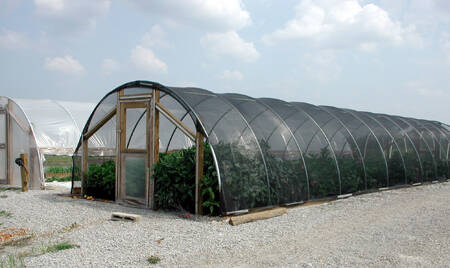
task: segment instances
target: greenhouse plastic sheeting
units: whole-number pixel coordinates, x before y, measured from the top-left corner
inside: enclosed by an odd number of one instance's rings
[[[257,99],[240,94],[219,94],[199,88],[166,87],[158,83],[143,81],[135,81],[121,86],[109,93],[98,105],[84,129],[84,134],[116,106],[117,92],[122,89],[144,93],[156,88],[162,92],[161,103],[180,120],[194,130],[196,126],[207,138],[212,147],[219,178],[222,212],[227,213],[247,209],[300,202],[356,192],[441,179],[449,177],[450,127],[440,122],[350,110],[327,106],[320,106],[299,102],[288,102],[276,99],[263,98]],[[160,153],[189,147],[194,145],[172,122],[160,120]],[[142,123],[143,113],[130,114],[127,136],[128,146],[142,146],[146,135]],[[105,141],[97,148],[89,139],[89,147],[99,151],[104,149],[114,153],[115,139],[116,120],[111,120],[95,134],[96,139]],[[74,156],[81,156],[81,143]]]
[[[29,187],[33,189],[37,189],[41,187],[44,181],[44,177],[43,162],[45,154],[62,155],[69,155],[73,154],[81,133],[81,129],[85,124],[89,116],[93,110],[96,104],[63,101],[18,99],[13,99],[5,97],[0,97],[0,108],[4,111],[5,119],[0,119],[0,131],[4,132],[9,131],[9,139],[5,141],[4,149],[0,149],[1,159],[5,158],[5,161],[1,160],[0,167],[4,165],[6,170],[9,170],[10,178],[6,181],[15,186],[21,186],[21,180],[20,169],[13,161],[23,153],[28,154],[30,183]],[[6,115],[9,119],[9,123],[1,120],[6,120]],[[10,158],[8,163],[6,157]]]

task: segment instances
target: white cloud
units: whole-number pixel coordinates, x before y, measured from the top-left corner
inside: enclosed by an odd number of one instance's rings
[[[445,32],[441,34],[441,38],[440,42],[442,53],[445,59],[447,64],[450,66],[450,34],[449,34]]]
[[[95,27],[97,19],[108,12],[110,7],[111,1],[109,0],[75,0],[34,0],[37,15],[45,21],[49,23],[46,25],[50,31],[60,34],[69,34],[82,31],[89,30]]]
[[[239,81],[243,79],[243,77],[242,73],[238,71],[226,70],[224,72],[219,75],[220,80],[221,79],[228,80],[237,80]]]
[[[175,84],[174,85],[178,87],[198,87],[198,85],[194,82],[187,81],[183,81],[181,82],[175,82]]]
[[[59,72],[67,74],[80,74],[84,72],[84,67],[75,59],[71,56],[63,56],[65,57],[46,58],[45,61],[44,68],[47,70]]]
[[[116,61],[112,59],[107,58],[103,60],[101,67],[101,73],[107,75],[117,72],[120,70],[120,66]]]
[[[245,8],[241,0],[214,1],[208,0],[185,0],[181,1],[177,0],[151,1],[147,0],[127,0],[132,3],[133,3],[141,10],[149,14],[160,16],[165,19],[169,19],[177,22],[181,24],[187,24],[204,29],[204,28],[218,30],[223,30],[240,29],[250,24],[251,20],[249,12],[245,10]]]
[[[131,60],[136,67],[143,70],[147,71],[151,73],[167,73],[167,64],[162,61],[156,57],[156,56],[150,48],[146,48],[138,44],[131,52]]]
[[[247,42],[240,38],[240,36],[234,31],[230,31],[225,33],[212,33],[208,34],[201,39],[201,43],[209,52],[213,57],[224,56],[230,56],[242,60],[249,62],[254,61],[258,59],[260,55],[253,45],[253,42]]]
[[[21,49],[29,47],[29,41],[25,35],[24,34],[13,31],[7,30],[8,29],[3,29],[1,34],[0,35],[0,47],[6,48],[9,49]]]
[[[282,41],[303,39],[311,41],[323,48],[349,48],[357,47],[364,51],[371,51],[382,45],[388,44],[393,45],[401,45],[406,44],[421,47],[422,41],[413,24],[405,27],[399,22],[391,19],[389,15],[385,10],[374,4],[361,5],[357,0],[340,1],[310,0],[302,0],[296,7],[296,17],[286,23],[284,27],[262,37],[265,44],[274,44]]]
[[[448,94],[445,92],[441,90],[437,90],[423,87],[417,89],[417,93],[421,96],[428,97],[448,97]]]
[[[405,88],[410,89],[408,90],[414,92],[418,95],[422,97],[426,97],[443,98],[449,97],[448,93],[440,89],[435,89],[432,85],[430,86],[429,84],[422,81],[412,81],[405,83]]]
[[[330,50],[320,51],[314,55],[310,54],[311,55],[306,55],[305,60],[303,67],[309,77],[320,82],[325,83],[339,78],[341,73],[342,68],[340,66],[336,61],[336,56],[334,52]]]
[[[143,35],[142,40],[141,42],[143,46],[150,47],[156,47],[165,48],[172,47],[172,44],[167,40],[166,35],[166,34],[160,25],[156,25],[152,26],[151,30],[147,32]]]

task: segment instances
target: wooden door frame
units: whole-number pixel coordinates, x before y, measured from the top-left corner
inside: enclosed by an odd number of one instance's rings
[[[149,155],[148,142],[148,138],[150,134],[148,126],[149,122],[148,120],[151,107],[149,96],[140,100],[134,100],[130,101],[129,99],[121,100],[121,97],[124,97],[123,90],[118,93],[118,101],[117,105],[118,115],[118,123],[117,127],[118,131],[117,144],[119,155],[118,153],[116,164],[117,168],[116,177],[116,200],[123,202],[143,203],[141,205],[148,207],[149,199],[152,194],[149,192],[150,188],[149,176],[150,178],[148,161]],[[144,154],[145,170],[145,194],[143,199],[126,196],[125,191],[125,185],[126,181],[125,174],[126,169],[125,164],[125,159],[126,155],[134,155]],[[126,148],[127,141],[126,124],[126,109],[137,109],[142,108],[146,109],[146,117],[145,122],[146,136],[144,149],[132,149]]]

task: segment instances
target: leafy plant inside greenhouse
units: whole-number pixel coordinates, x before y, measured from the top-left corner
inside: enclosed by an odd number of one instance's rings
[[[110,160],[100,164],[93,164],[89,165],[87,177],[84,181],[85,194],[97,198],[111,200],[115,200],[115,161]]]
[[[196,166],[195,162],[196,150],[195,146],[190,148],[170,153],[160,153],[158,162],[154,167],[155,189],[155,197],[158,207],[164,209],[177,209],[182,208],[187,211],[191,212],[195,212],[195,170]],[[205,143],[204,156],[204,174],[201,184],[204,214],[213,215],[217,215],[220,213],[219,204],[219,192],[217,174],[214,165],[212,153],[209,144]]]

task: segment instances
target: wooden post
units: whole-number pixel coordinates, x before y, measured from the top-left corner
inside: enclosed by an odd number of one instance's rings
[[[204,148],[204,144],[203,140],[204,140],[203,134],[199,131],[197,129],[196,138],[196,169],[195,192],[195,213],[199,215],[203,215],[203,209],[202,205],[203,203],[202,196],[201,181],[203,176]]]
[[[23,162],[23,166],[21,168],[22,189],[22,192],[24,192],[28,191],[29,174],[28,155],[26,154],[20,154],[20,158],[21,158]]]
[[[155,184],[153,176],[153,166],[158,162],[159,158],[159,127],[160,117],[159,112],[156,108],[159,103],[160,97],[160,91],[155,89],[154,89],[152,93],[152,97],[150,105],[148,112],[148,122],[147,126],[149,135],[148,143],[149,141],[148,152],[148,207],[151,209],[156,210],[157,208],[154,196],[155,190]]]
[[[159,112],[156,108],[156,105],[159,104],[160,98],[160,92],[159,90],[155,90],[154,93],[155,104],[154,117],[154,129],[153,133],[154,145],[154,164],[156,164],[158,162],[159,158],[159,128],[160,116]]]
[[[10,114],[10,113],[14,112],[12,110],[12,101],[8,99],[8,106],[6,115],[6,122],[7,120],[6,129],[6,134],[7,132],[6,141],[6,149],[7,167],[6,165],[7,171],[7,183],[10,185],[14,184],[13,183],[13,177],[14,173],[13,168],[14,162],[12,154],[13,152],[13,146],[12,127],[12,122]]]

